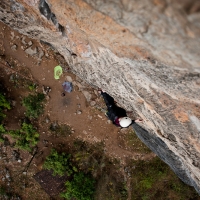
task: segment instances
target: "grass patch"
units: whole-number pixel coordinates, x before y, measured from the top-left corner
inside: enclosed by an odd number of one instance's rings
[[[122,147],[126,147],[128,150],[133,151],[139,153],[143,153],[147,154],[152,152],[137,136],[134,131],[134,130],[131,129],[130,131],[129,129],[127,133],[123,133],[123,135],[119,136],[122,138],[119,138],[120,143]]]
[[[138,199],[152,200],[157,199],[174,200],[197,199],[199,197],[196,191],[191,187],[183,183],[173,172],[169,167],[168,165],[167,165],[157,157],[149,161],[134,161],[131,163],[132,169],[131,184],[133,189],[132,192],[132,198],[133,200]]]
[[[56,122],[52,123],[50,126],[50,130],[53,132],[54,136],[59,137],[63,137],[68,136],[72,134],[72,128],[68,125],[64,124],[60,124],[60,125]]]

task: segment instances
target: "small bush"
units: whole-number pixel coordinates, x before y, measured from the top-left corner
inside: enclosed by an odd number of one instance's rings
[[[46,159],[43,165],[44,169],[53,170],[53,174],[54,176],[57,175],[63,176],[64,174],[71,175],[72,173],[71,165],[70,164],[69,160],[71,155],[68,155],[64,153],[59,154],[54,148],[53,150],[52,148],[51,153]]]
[[[31,124],[23,123],[22,122],[22,126],[20,130],[12,130],[8,132],[15,140],[16,138],[16,146],[24,150],[31,151],[33,147],[37,145],[39,139],[39,135],[36,130]]]
[[[74,198],[78,200],[91,200],[93,199],[93,195],[95,190],[95,180],[91,177],[88,175],[81,172],[75,174],[73,179],[72,181],[68,181],[65,183],[67,191],[61,194],[61,198],[62,197],[69,200],[74,199]]]
[[[30,118],[38,118],[41,113],[42,115],[44,107],[42,103],[43,102],[45,98],[44,94],[40,93],[36,94],[38,95],[29,95],[29,96],[24,98],[22,102],[23,106],[27,107],[26,108],[26,116]]]

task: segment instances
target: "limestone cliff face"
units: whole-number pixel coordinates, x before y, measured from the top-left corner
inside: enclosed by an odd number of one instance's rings
[[[74,72],[83,79],[93,85],[104,89],[129,111],[133,111],[144,120],[142,127],[134,125],[139,138],[146,144],[161,158],[165,161],[184,182],[195,187],[200,194],[200,36],[200,1],[178,0],[174,1],[166,0],[118,0],[114,1],[110,0],[105,1],[97,0],[0,0],[0,20],[22,33],[50,44],[60,52],[65,58]]]

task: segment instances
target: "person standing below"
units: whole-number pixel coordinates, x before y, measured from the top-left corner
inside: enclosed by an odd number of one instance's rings
[[[131,118],[127,117],[126,110],[116,105],[114,100],[113,97],[112,97],[104,91],[103,90],[99,90],[104,100],[108,110],[106,114],[109,119],[117,126],[119,126],[123,128],[129,127],[132,123],[137,122],[141,122],[144,120],[140,119],[132,120]]]

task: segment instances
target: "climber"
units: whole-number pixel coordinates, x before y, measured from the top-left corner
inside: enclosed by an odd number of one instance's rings
[[[140,119],[133,120],[128,117],[127,116],[126,112],[123,108],[119,107],[116,105],[114,100],[113,97],[112,97],[104,91],[100,89],[99,91],[103,98],[106,104],[108,111],[106,112],[106,116],[117,126],[119,126],[124,128],[130,126],[132,123],[137,122],[141,122],[144,120]]]

